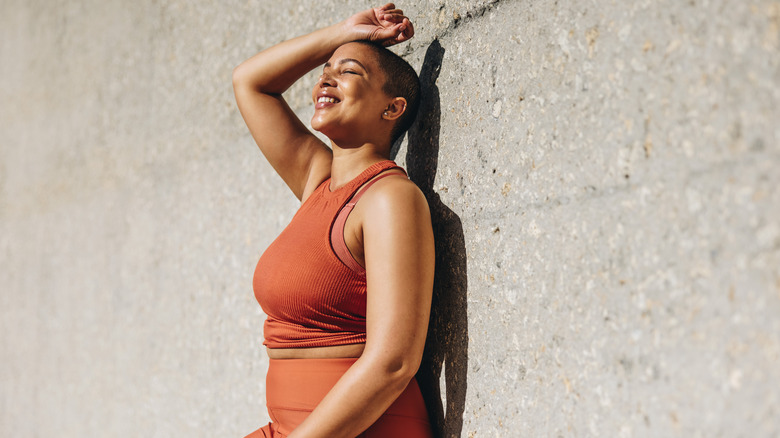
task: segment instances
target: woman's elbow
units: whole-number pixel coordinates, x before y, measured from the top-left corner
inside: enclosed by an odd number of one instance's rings
[[[420,366],[421,358],[414,355],[394,355],[381,357],[376,359],[376,365],[379,369],[381,374],[388,384],[397,385],[403,389],[415,375]]]
[[[246,75],[244,72],[245,68],[243,63],[235,67],[232,72],[232,83],[235,88],[241,84],[246,81]]]

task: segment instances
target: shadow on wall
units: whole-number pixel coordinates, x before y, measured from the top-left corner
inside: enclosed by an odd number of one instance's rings
[[[422,100],[418,119],[409,131],[406,163],[409,176],[420,188],[427,198],[431,211],[436,250],[436,264],[431,318],[424,356],[417,377],[431,417],[436,435],[443,437],[461,437],[467,385],[468,343],[467,300],[467,271],[464,235],[460,218],[444,204],[433,190],[438,161],[441,108],[438,88],[436,84],[445,51],[435,39],[427,49],[420,73]],[[445,373],[446,391],[446,410],[442,404],[440,380],[443,368]]]

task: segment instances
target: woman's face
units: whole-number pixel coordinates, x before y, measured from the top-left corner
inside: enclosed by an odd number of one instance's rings
[[[324,66],[323,73],[313,90],[312,96],[315,106],[315,111],[311,121],[312,128],[324,134],[339,145],[361,144],[376,141],[375,137],[387,129],[387,123],[381,117],[391,99],[382,90],[385,80],[384,76],[370,48],[358,43],[348,43],[338,48]]]

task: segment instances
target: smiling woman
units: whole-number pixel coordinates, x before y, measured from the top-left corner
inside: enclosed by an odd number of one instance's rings
[[[392,143],[412,124],[419,104],[419,79],[407,62],[383,47],[408,40],[414,33],[412,23],[391,3],[355,14],[343,22],[279,44],[254,56],[234,69],[233,82],[237,103],[250,131],[263,154],[302,203],[290,224],[262,255],[257,265],[253,281],[255,296],[267,315],[263,330],[270,363],[266,383],[267,405],[272,422],[247,437],[431,437],[431,426],[414,376],[421,361],[430,311],[434,264],[434,246],[429,209],[424,195],[389,158]],[[305,128],[280,95],[298,79],[324,62],[324,69],[311,94],[315,110],[310,126],[330,138],[330,148]]]
[[[376,57],[363,44],[349,43],[338,48],[324,67],[323,72],[313,90],[313,96],[316,100],[314,115],[311,122],[312,128],[323,133],[333,142],[343,147],[361,146],[376,129],[388,132],[375,138],[380,141],[384,137],[390,138],[389,131],[397,115],[388,113],[388,107],[397,106],[396,100],[400,100],[403,107],[406,99],[395,97],[389,101],[382,90],[385,79],[377,63]],[[362,62],[356,58],[364,58]]]

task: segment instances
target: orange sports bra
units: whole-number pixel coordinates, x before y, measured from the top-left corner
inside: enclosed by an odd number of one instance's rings
[[[301,206],[290,223],[266,250],[259,260],[254,273],[253,286],[255,296],[267,316],[264,326],[264,345],[270,348],[292,348],[319,347],[363,343],[366,339],[366,284],[365,271],[354,259],[344,243],[343,231],[347,216],[359,198],[376,181],[395,172],[378,175],[391,169],[401,169],[393,161],[387,160],[372,165],[347,184],[333,191],[329,190],[330,178],[323,182]],[[365,185],[365,189],[357,193]]]

